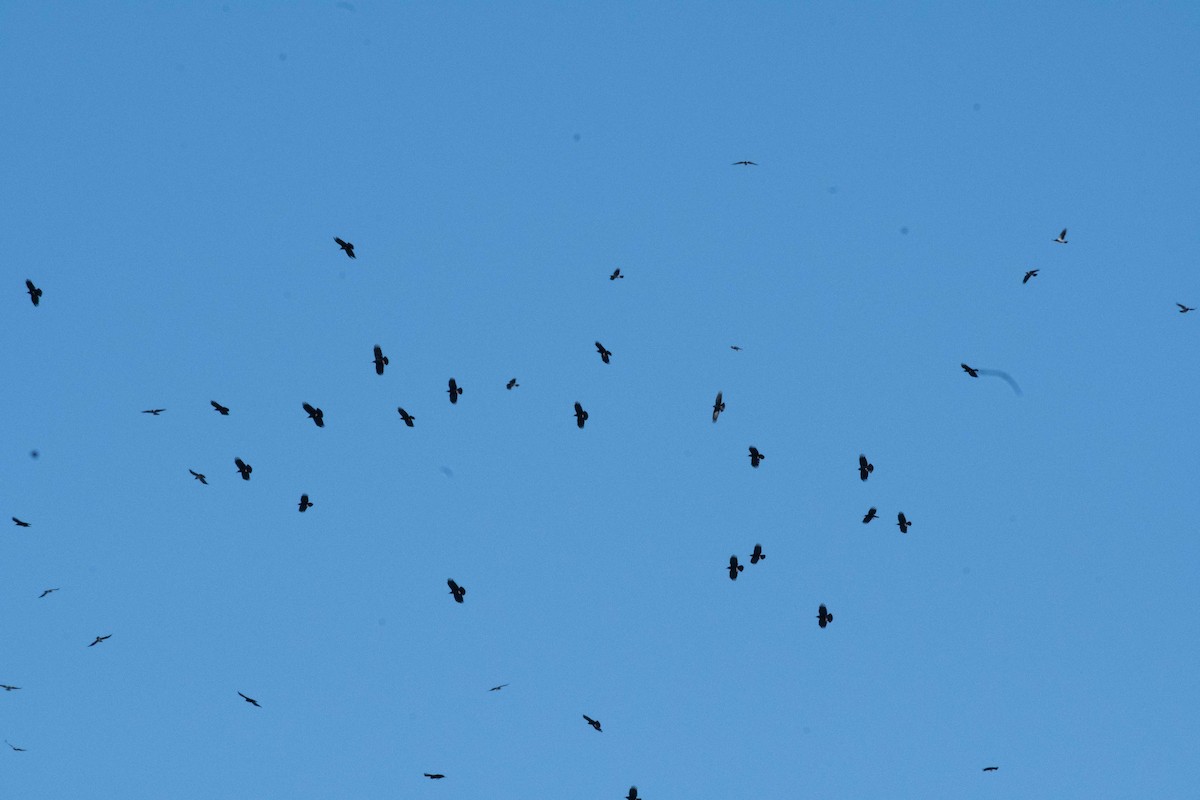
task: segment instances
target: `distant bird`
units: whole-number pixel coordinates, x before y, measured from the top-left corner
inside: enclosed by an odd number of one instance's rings
[[[744,566],[738,563],[736,555],[730,557],[728,569],[729,571],[729,576],[731,580],[736,580],[739,572],[744,571]]]
[[[20,690],[21,687],[10,685],[0,684],[0,688],[7,692],[15,690]]]
[[[506,387],[507,390],[510,390],[514,388],[519,387],[516,377],[507,382]]]
[[[1189,307],[1184,305],[1180,303],[1175,304],[1179,307],[1180,311],[1179,313],[1186,313],[1197,309],[1194,307]]]
[[[31,524],[20,519],[12,516],[12,521],[19,527],[27,528],[31,526]]]
[[[981,771],[988,772],[993,772],[998,770],[998,766],[988,766],[990,767],[986,767]]]
[[[584,714],[583,717],[591,727],[593,727],[597,732],[602,732],[601,725],[600,721],[591,718]]]
[[[347,255],[350,258],[356,258],[354,251],[354,245],[334,236],[334,240]]]
[[[448,391],[451,404],[456,404],[459,396],[463,393],[463,389],[458,386],[454,378],[450,378]]]
[[[436,773],[430,774],[432,773],[423,773],[425,777],[436,780],[438,779],[442,779],[446,776],[444,774]]]
[[[34,285],[31,280],[27,279],[25,284],[33,306],[37,307],[40,303],[40,299],[43,294],[43,290]]]
[[[1022,282],[1024,284],[1028,283],[1031,278],[1037,276],[1039,272],[1038,268],[1025,272]]]
[[[765,454],[763,454],[754,446],[749,446],[749,456],[751,460],[751,465],[753,468],[757,468],[762,460],[765,459]]]
[[[238,695],[240,696],[248,703],[261,708],[260,704],[254,699],[249,697],[238,691]]]
[[[576,419],[578,428],[583,429],[586,421],[589,417],[588,413],[584,410],[579,402],[574,403],[574,412]]]
[[[39,456],[40,455],[39,451],[35,449],[30,452],[31,459],[32,458],[36,460]]]
[[[39,599],[43,598],[49,594],[55,592],[59,590],[58,588],[45,589],[39,596]]]
[[[103,636],[97,636],[94,641],[87,646],[90,647],[95,646],[95,645],[104,641],[111,637],[111,634]]]
[[[761,544],[755,544],[751,557],[750,562],[753,565],[766,558],[766,555],[762,552],[762,548]]]
[[[963,362],[960,366],[970,377],[974,378],[978,378],[979,374],[977,369],[971,367],[964,363]]]
[[[877,508],[872,506],[862,520],[863,524],[867,524],[874,519],[878,518],[876,512]]]
[[[375,370],[377,375],[383,375],[385,366],[389,365],[389,359],[383,355],[380,345],[375,345],[373,350],[374,354],[374,362]]]
[[[499,691],[510,684],[506,683],[491,688],[487,691],[492,692]]]
[[[415,417],[409,414],[406,410],[401,407],[397,407],[397,411],[405,425],[411,428],[414,427],[414,423]]]
[[[865,482],[868,478],[869,474],[874,472],[874,468],[873,464],[869,463],[865,455],[861,454],[858,459],[860,480]]]
[[[720,413],[724,411],[726,406],[723,400],[723,394],[719,391],[716,396],[713,408],[712,421],[716,424]]]
[[[7,739],[5,742],[13,751],[20,752],[25,752],[27,748],[22,748],[11,744]]]
[[[1059,235],[1057,239],[1053,240],[1054,242],[1063,244],[1067,243],[1066,237],[1068,229],[1064,228]]]
[[[313,507],[313,503],[309,502],[309,496],[306,494],[302,494],[298,505],[300,513],[304,513],[307,509]]]
[[[252,470],[251,466],[247,464],[239,458],[235,458],[235,464],[243,480],[249,481]]]
[[[742,160],[744,161],[733,162],[732,166],[733,165],[741,165],[748,166],[757,165],[756,162],[751,161],[747,160]]]
[[[730,349],[736,351],[741,351],[744,349],[741,347],[736,345],[732,345],[731,344]]]
[[[167,409],[161,408],[156,409],[152,409],[144,410],[141,413],[157,416]]]
[[[825,605],[821,604],[819,607],[819,612],[817,616],[820,628],[825,628],[829,623],[833,621],[833,615],[829,613]]]
[[[628,794],[625,800],[643,800],[638,797],[637,786],[631,786]]]
[[[222,405],[216,401],[210,401],[210,403],[214,409],[221,415],[226,416],[230,414],[230,409]]]
[[[898,513],[898,525],[902,534],[906,534],[909,526],[915,524],[908,520],[903,512]]]
[[[464,602],[464,597],[466,593],[466,589],[457,584],[453,579],[448,579],[447,584],[450,588],[450,592],[454,597],[455,601],[460,604]]]
[[[605,364],[609,364],[612,353],[606,349],[604,347],[598,340],[595,343],[597,350]]]
[[[609,276],[611,280],[622,279],[626,276],[621,275],[621,271],[620,268],[616,268],[613,273]]]
[[[302,405],[309,418],[313,420],[318,429],[324,427],[323,414],[322,410],[314,407],[305,401]]]
[[[194,471],[189,468],[189,472],[194,478],[194,479],[205,485],[207,485],[206,475]]]

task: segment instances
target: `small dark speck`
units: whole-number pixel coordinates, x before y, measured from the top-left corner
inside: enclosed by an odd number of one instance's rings
[[[31,458],[36,460],[39,456],[40,454],[38,450],[33,450],[29,453]]]
[[[982,106],[978,103],[974,103],[976,104],[973,104],[973,110],[976,111],[980,111]]]
[[[574,133],[572,138],[575,142],[579,142],[581,139],[581,135],[578,133]]]
[[[286,53],[279,53],[278,58],[281,61],[286,61],[288,57]]]
[[[446,466],[442,466],[439,471],[448,478],[453,478],[454,474],[453,470]]]
[[[356,10],[353,4],[343,0],[336,3],[336,7],[345,10],[352,12]]]
[[[903,235],[907,235],[909,232],[909,228],[906,226],[902,226],[900,229],[900,233]]]

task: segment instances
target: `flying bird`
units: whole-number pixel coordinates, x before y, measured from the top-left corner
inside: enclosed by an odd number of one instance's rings
[[[374,354],[374,362],[375,370],[377,375],[383,375],[385,366],[389,365],[389,359],[383,355],[380,345],[375,345],[373,350]]]
[[[751,557],[750,562],[753,565],[766,558],[766,555],[762,552],[762,548],[761,544],[755,544]]]
[[[736,580],[739,572],[744,571],[744,566],[738,563],[736,555],[730,557],[728,569],[730,580]]]
[[[97,644],[106,640],[111,637],[111,634],[103,636],[97,636],[94,641],[87,646],[90,647],[94,646]]]
[[[19,690],[21,687],[10,685],[0,684],[0,688],[7,692],[15,690]]]
[[[446,776],[444,774],[436,773],[430,774],[432,773],[423,773],[425,777],[436,780],[438,779],[442,779]]]
[[[144,410],[140,413],[149,414],[155,416],[161,415],[160,414],[167,409],[161,408],[153,409]]]
[[[751,467],[757,468],[762,460],[765,459],[765,454],[763,454],[754,446],[749,446],[749,457],[751,460]]]
[[[915,524],[908,520],[903,512],[898,513],[898,525],[902,534],[906,534],[909,526]]]
[[[240,696],[248,703],[261,708],[260,704],[254,699],[249,697],[238,691],[238,695]]]
[[[986,767],[981,771],[988,772],[993,772],[998,770],[998,766],[988,766],[990,767]]]
[[[1059,235],[1057,239],[1053,240],[1054,242],[1063,244],[1067,243],[1066,237],[1068,229],[1064,228]]]
[[[226,416],[230,414],[230,409],[222,405],[215,400],[209,402],[215,410],[221,415]]]
[[[13,751],[20,752],[25,752],[27,748],[22,748],[11,744],[7,739],[5,742]]]
[[[507,390],[510,390],[514,388],[519,387],[516,377],[507,382],[506,387]]]
[[[304,513],[307,509],[313,507],[313,503],[309,502],[309,496],[306,494],[302,494],[298,505],[300,513]]]
[[[979,374],[977,369],[971,367],[964,363],[960,364],[960,366],[970,377],[974,378],[978,378]]]
[[[193,470],[189,469],[189,473],[194,477],[194,479],[207,486],[206,476]]]
[[[239,458],[235,458],[235,464],[243,480],[249,481],[252,470],[251,466],[247,464]]]
[[[723,400],[723,393],[719,391],[716,396],[713,408],[712,421],[716,424],[720,413],[725,410],[725,404]]]
[[[1180,310],[1179,314],[1180,313],[1186,313],[1197,309],[1194,307],[1189,307],[1184,305],[1180,303],[1176,303]]]
[[[1037,276],[1039,272],[1038,268],[1025,272],[1022,282],[1024,284],[1028,283],[1031,278]]]
[[[746,166],[757,165],[756,162],[751,161],[747,160],[743,160],[741,161],[735,162],[731,165],[742,165]]]
[[[55,592],[59,590],[58,588],[52,588],[44,590],[39,596],[39,599],[43,598],[49,594]]]
[[[463,389],[458,386],[454,378],[450,378],[448,391],[451,404],[456,404],[459,396],[463,393]]]
[[[397,411],[405,425],[411,428],[414,427],[414,423],[415,417],[409,414],[406,410],[401,407],[397,407]]]
[[[34,285],[31,280],[27,279],[25,284],[33,306],[37,307],[40,303],[40,299],[43,294],[43,290]]]
[[[356,258],[354,251],[354,245],[343,240],[338,237],[334,237],[334,240],[347,255],[350,258]]]
[[[876,513],[877,509],[876,507],[871,507],[862,520],[863,524],[867,524],[874,519],[878,518]]]
[[[621,275],[621,271],[620,268],[616,268],[613,273],[609,276],[611,280],[622,279],[626,276]]]
[[[741,347],[736,345],[732,345],[731,344],[730,349],[736,351],[741,351],[744,349]]]
[[[588,413],[584,410],[579,402],[574,403],[574,412],[576,419],[578,428],[583,429],[586,421],[589,417]]]
[[[625,800],[643,800],[638,797],[637,786],[631,786],[628,794]]]
[[[491,688],[487,691],[492,692],[499,691],[510,684],[506,683]]]
[[[612,353],[606,349],[604,347],[598,340],[595,343],[597,350],[605,364],[609,364]]]
[[[583,717],[589,725],[599,732],[602,732],[601,725],[600,721],[591,718],[584,714]]]
[[[12,521],[19,527],[27,528],[31,526],[31,524],[20,519],[12,516]]]
[[[864,482],[867,481],[869,474],[874,472],[874,465],[868,462],[867,458],[861,453],[858,460],[860,480]]]
[[[831,622],[833,621],[833,615],[829,613],[825,605],[821,604],[819,607],[819,612],[817,616],[819,627],[823,629]]]
[[[318,429],[324,427],[323,412],[321,409],[314,407],[305,401],[302,405],[309,418],[313,420]]]
[[[466,593],[466,589],[457,584],[453,579],[448,579],[447,584],[450,588],[450,592],[454,597],[455,601],[460,604],[464,602],[464,597]]]

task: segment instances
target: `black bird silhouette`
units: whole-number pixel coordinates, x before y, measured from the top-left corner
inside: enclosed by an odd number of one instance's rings
[[[97,644],[106,640],[111,637],[111,634],[103,636],[97,636],[94,641],[87,646],[90,647],[94,646]]]
[[[1180,303],[1175,304],[1179,307],[1181,313],[1186,313],[1197,309],[1194,307],[1189,307]]]
[[[519,387],[516,377],[507,382],[506,387],[507,390],[510,390],[514,388]]]
[[[637,787],[635,786],[631,786],[628,794],[626,800],[641,800],[638,796]]]
[[[397,407],[397,411],[406,426],[410,427],[414,427],[414,423],[415,417],[409,414],[406,410],[401,407]]]
[[[1023,284],[1027,283],[1033,277],[1037,276],[1039,272],[1038,268],[1025,272],[1024,277],[1022,281]]]
[[[826,605],[822,604],[819,607],[819,612],[817,616],[820,628],[825,628],[829,623],[833,621],[833,615],[827,611]]]
[[[206,475],[194,471],[189,468],[189,472],[194,478],[194,479],[205,485],[207,485]]]
[[[43,293],[42,289],[39,288],[34,285],[31,280],[27,279],[25,284],[33,306],[37,307],[40,303],[40,299]]]
[[[436,773],[430,774],[432,773],[424,773],[425,777],[436,780],[438,779],[442,779],[446,776],[444,774]]]
[[[49,594],[59,590],[58,588],[45,589],[39,596],[39,599],[43,598]]]
[[[620,268],[616,268],[613,273],[609,276],[611,280],[622,279],[625,277],[621,273]]]
[[[5,742],[13,751],[20,752],[25,752],[27,748],[22,748],[11,744],[7,739]]]
[[[338,237],[334,237],[334,240],[347,255],[350,258],[356,258],[354,251],[354,244],[344,241]]]
[[[736,345],[732,345],[731,344],[730,349],[736,351],[741,351],[744,349],[741,347]]]
[[[974,378],[978,378],[979,374],[977,369],[971,367],[964,363],[963,362],[960,366],[970,377]]]
[[[240,696],[248,703],[261,708],[260,704],[254,699],[249,697],[238,691],[238,695]]]
[[[302,405],[309,418],[313,420],[316,426],[320,428],[324,427],[323,414],[322,410],[314,407],[305,401]]]
[[[753,165],[757,165],[756,162],[751,161],[747,160],[742,160],[744,161],[733,162],[732,166],[733,165],[744,165],[748,166]]]
[[[583,717],[591,727],[593,727],[597,732],[602,732],[601,725],[600,721],[593,719],[589,717],[585,714]]]
[[[13,516],[12,521],[17,525],[15,526],[26,528],[31,526],[31,524]]]
[[[762,548],[761,544],[755,544],[751,557],[750,562],[753,565],[766,558],[766,555],[762,552]]]
[[[988,766],[990,767],[986,767],[981,771],[988,772],[993,772],[998,770],[998,766]]]
[[[499,691],[510,684],[507,683],[496,686],[489,689],[489,692]]]
[[[730,559],[728,568],[730,580],[736,580],[739,572],[744,571],[744,566],[739,564],[736,555],[732,555]]]
[[[1057,239],[1053,240],[1054,242],[1063,244],[1067,243],[1066,237],[1068,229],[1064,228],[1059,235]]]
[[[872,506],[862,520],[863,524],[867,524],[878,517],[876,513],[877,508]]]
[[[448,579],[447,584],[450,588],[450,592],[454,597],[455,601],[460,604],[464,602],[464,597],[466,593],[466,589],[457,584],[453,579]]]
[[[751,467],[757,468],[762,460],[765,459],[765,454],[763,454],[754,446],[749,446],[749,456],[751,460]]]
[[[19,690],[21,687],[10,685],[0,684],[0,689],[7,691]]]
[[[239,458],[235,458],[235,464],[243,480],[249,481],[252,470],[252,467]]]
[[[313,503],[309,502],[309,496],[306,494],[302,494],[298,505],[300,513],[304,513],[307,509],[313,507]]]
[[[712,421],[716,424],[720,413],[724,411],[726,406],[723,400],[723,394],[719,391],[716,396],[713,408]]]
[[[140,413],[148,414],[156,416],[160,415],[160,414],[167,409],[164,408],[160,408],[156,409],[152,409],[144,410]]]
[[[454,378],[453,377],[449,379],[449,386],[448,391],[451,404],[456,404],[459,396],[463,393],[463,389],[458,386]]]
[[[375,370],[377,375],[383,375],[385,366],[389,364],[389,359],[382,354],[381,346],[375,345],[373,350],[374,354],[374,362]]]
[[[576,419],[578,428],[583,429],[586,421],[589,417],[588,413],[584,410],[579,402],[574,403],[574,412]]]
[[[898,513],[898,523],[901,533],[906,534],[909,526],[915,524],[908,520],[903,512]]]
[[[215,400],[209,402],[215,410],[221,415],[226,416],[230,414],[230,409],[222,405]]]
[[[860,454],[858,461],[859,467],[860,480],[865,482],[868,478],[869,474],[874,472],[874,468],[873,464],[869,463],[865,455]]]
[[[609,364],[612,353],[606,349],[604,347],[598,340],[595,343],[597,350],[605,364]]]

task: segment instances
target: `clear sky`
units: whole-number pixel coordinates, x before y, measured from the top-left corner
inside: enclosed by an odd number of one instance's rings
[[[1197,358],[1200,296],[1196,189],[1200,132],[1200,8],[1193,4],[895,3],[0,3],[0,138],[4,142],[1,449],[0,684],[0,740],[0,795],[8,799],[622,798],[634,783],[644,798],[1194,798],[1200,745]],[[728,580],[729,555],[745,560],[758,542],[768,558]],[[994,376],[968,377],[959,364],[1009,373],[1024,393]],[[391,360],[383,377],[370,364],[375,343]],[[323,430],[305,418],[304,401],[324,409]],[[866,484],[856,474],[860,452],[876,465]],[[452,602],[447,577],[468,588],[465,604]],[[728,407],[715,425],[709,417],[718,389]],[[453,407],[445,389],[453,375],[465,391]],[[238,479],[235,456],[253,465],[251,481]],[[590,414],[581,432],[571,410],[578,400]],[[33,308],[24,279],[45,291]],[[836,620],[818,629],[821,602]],[[752,470],[748,445],[768,456]]]

